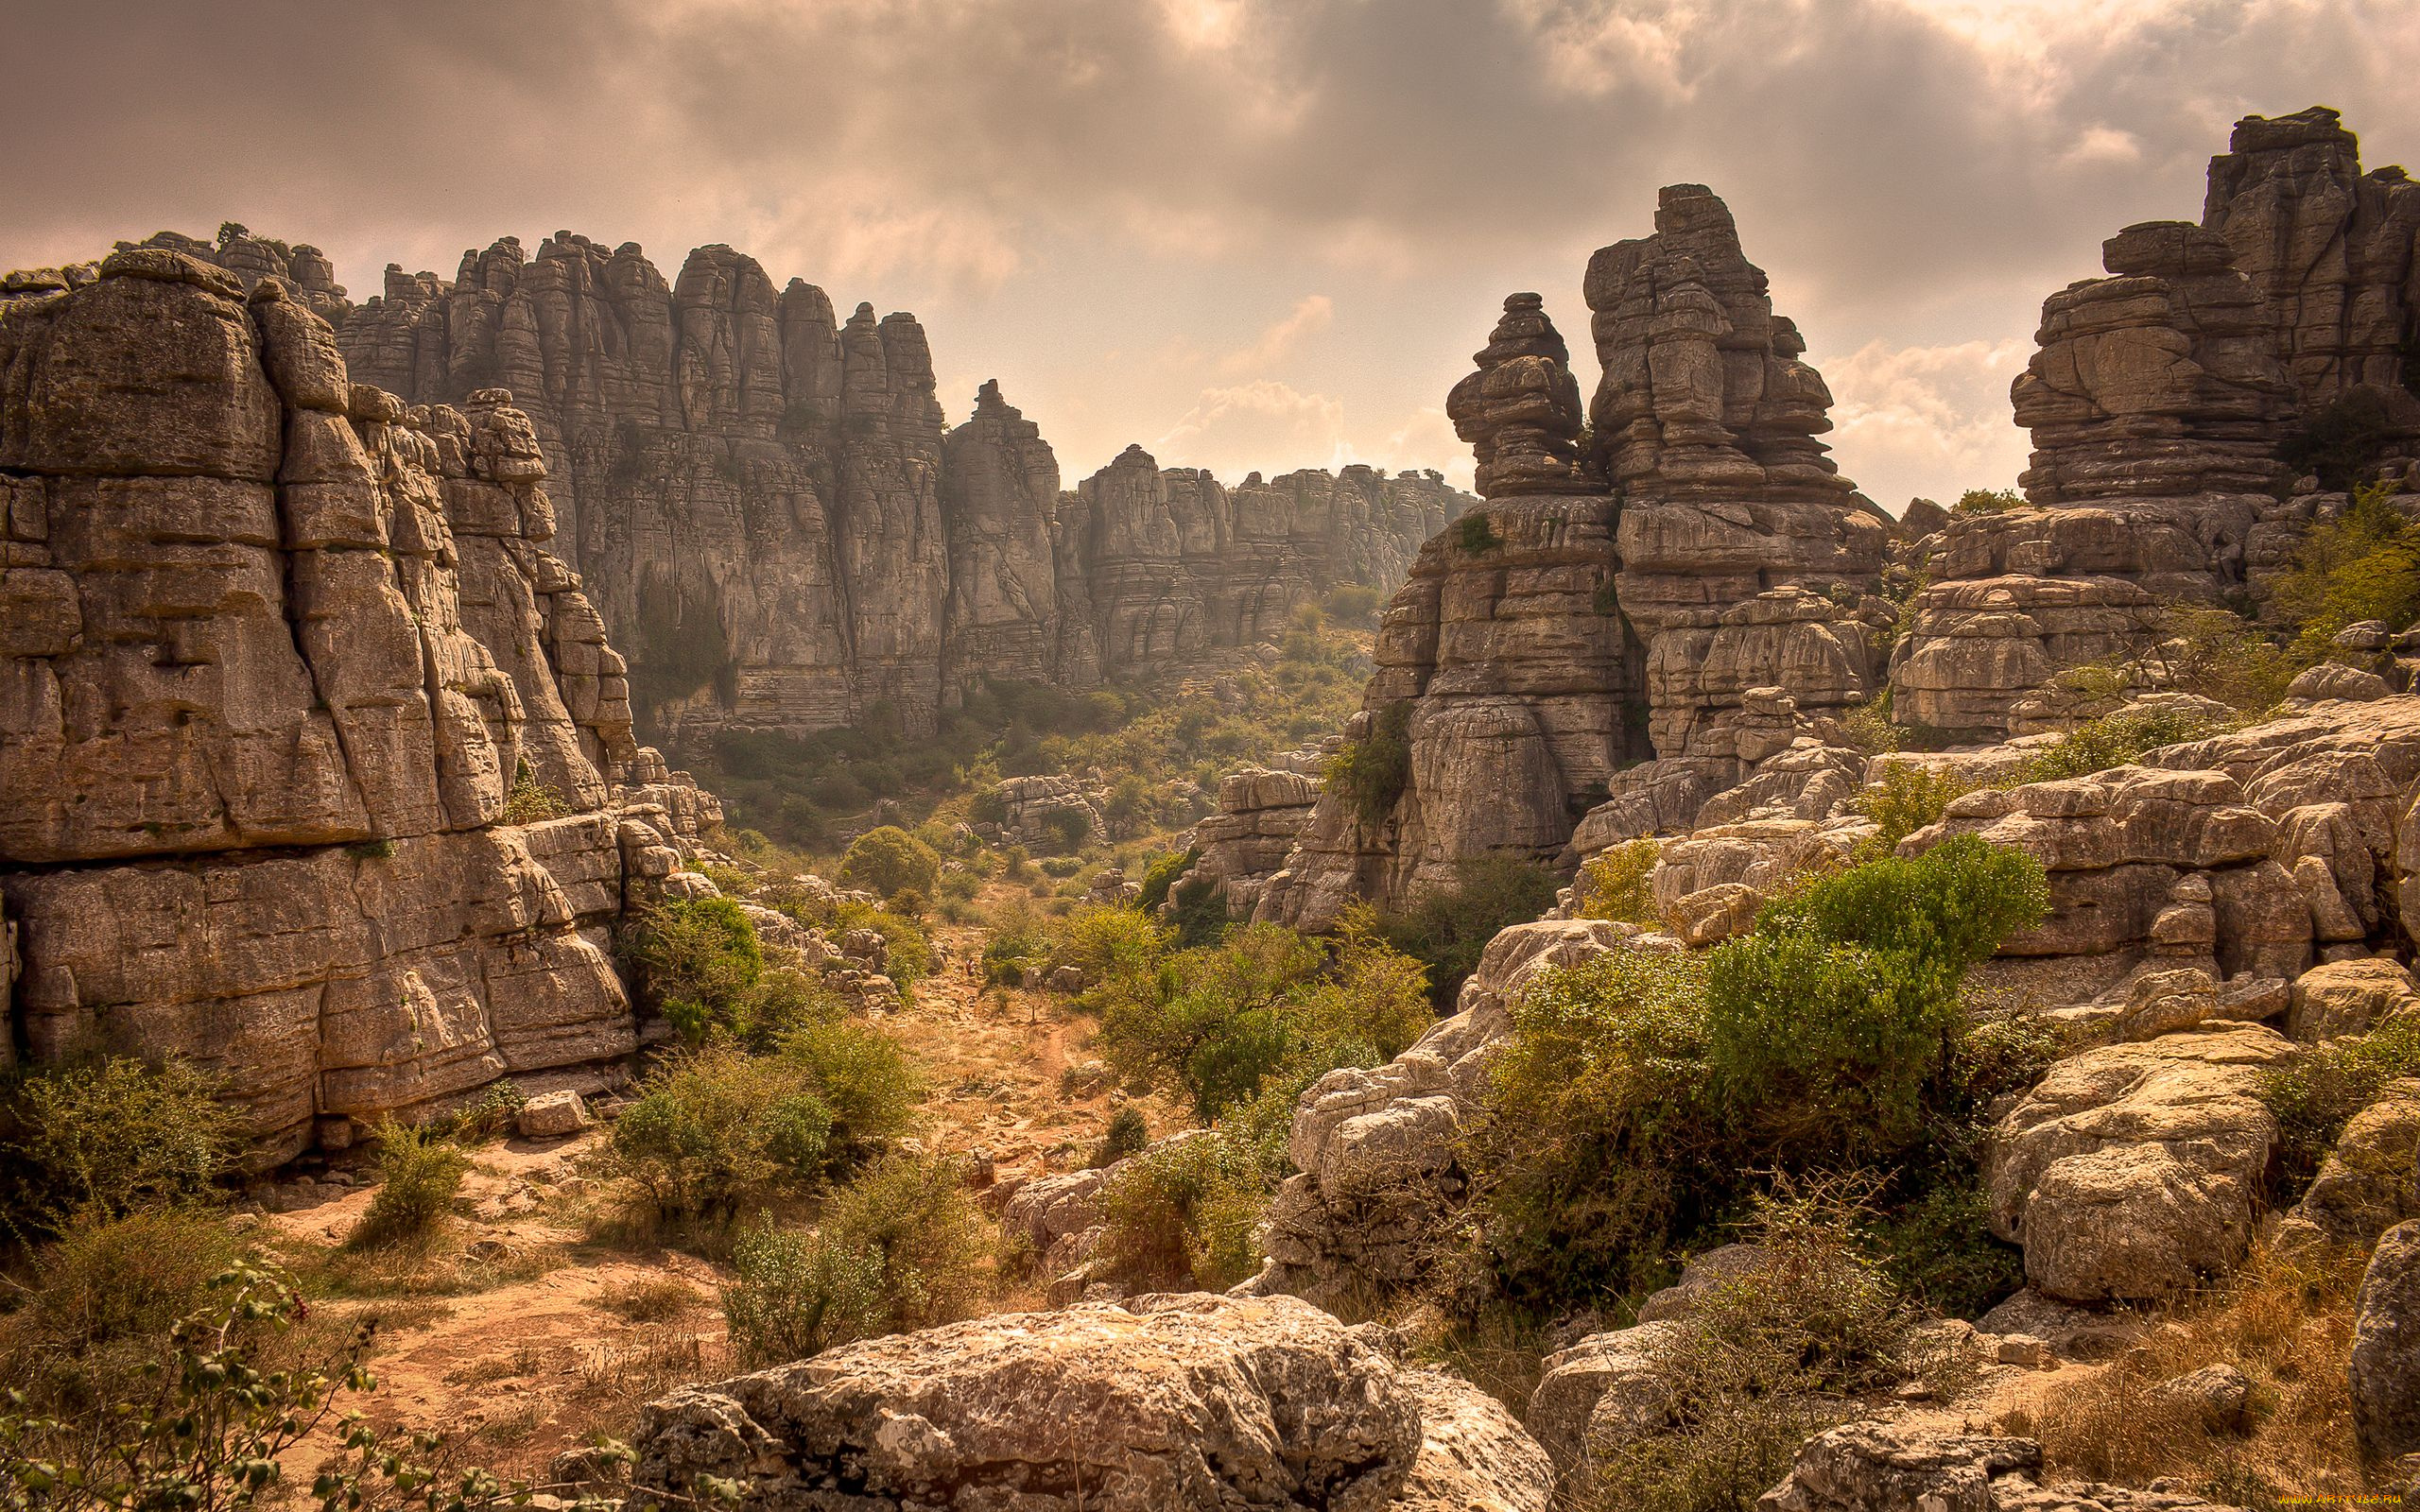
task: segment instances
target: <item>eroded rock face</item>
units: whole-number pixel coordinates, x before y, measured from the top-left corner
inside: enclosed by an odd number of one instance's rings
[[[795,1365],[679,1391],[644,1408],[635,1440],[642,1486],[688,1490],[701,1474],[746,1477],[749,1508],[820,1506],[838,1476],[863,1506],[1017,1504],[1035,1508],[1204,1509],[1237,1504],[1339,1509],[1451,1505],[1540,1512],[1547,1499],[1543,1456],[1519,1428],[1469,1387],[1402,1368],[1364,1334],[1293,1298],[1240,1299],[1188,1294],[1080,1305],[1055,1313],[1003,1315],[844,1347]]]
[[[2356,1427],[2364,1453],[2381,1462],[2420,1451],[2420,1222],[2406,1222],[2381,1236],[2365,1273],[2357,1301],[2354,1340],[2349,1366]]]
[[[2214,1033],[2174,1034],[2143,1043],[2104,1046],[2059,1062],[1995,1130],[1986,1170],[1995,1232],[2024,1246],[2028,1279],[2049,1296],[2076,1302],[2175,1297],[2233,1267],[2248,1247],[2259,1180],[2276,1134],[2275,1121],[2256,1095],[2262,1072],[2290,1059],[2292,1044],[2262,1026],[2237,1026]]]
[[[565,501],[564,533],[607,620],[634,659],[642,716],[696,733],[724,727],[805,730],[861,721],[880,704],[915,732],[984,677],[1088,684],[1205,649],[1271,638],[1296,605],[1340,581],[1392,587],[1415,547],[1463,502],[1438,475],[1304,472],[1227,489],[1202,473],[1160,471],[1137,449],[1069,495],[1040,431],[987,382],[968,421],[946,434],[925,331],[911,317],[861,306],[842,321],[823,290],[796,280],[778,289],[754,260],[720,245],[695,249],[669,284],[639,249],[558,232],[530,255],[511,236],[467,255],[453,281],[389,268],[384,290],[343,322],[344,352],[365,377],[422,401],[458,401],[472,388],[500,382],[517,392]]]
[[[435,1104],[508,1074],[593,1086],[637,1038],[609,941],[628,891],[671,872],[712,807],[693,799],[681,822],[646,788],[614,791],[609,778],[670,777],[633,745],[626,676],[577,575],[548,550],[556,525],[530,422],[502,389],[476,390],[462,408],[416,408],[352,380],[328,325],[288,291],[288,270],[251,281],[164,246],[122,249],[89,278],[14,286],[0,310],[0,494],[7,496],[8,555],[0,572],[9,711],[0,723],[0,882],[23,958],[10,1003],[18,1032],[38,1061],[93,1042],[121,1053],[184,1056],[226,1074],[267,1159],[299,1150],[318,1119],[362,1118]],[[518,779],[550,789],[563,816],[527,825],[503,822]]]
[[[2309,524],[2336,505],[2325,496],[2292,496],[2280,445],[2340,404],[2357,403],[2394,471],[2420,439],[2420,404],[2407,391],[2414,244],[2420,244],[2420,193],[2396,167],[2362,174],[2356,141],[2328,109],[2272,120],[2253,115],[2238,123],[2229,152],[2212,159],[2202,223],[2151,222],[2127,228],[2103,245],[2107,277],[2077,283],[2046,300],[2036,355],[2012,388],[2016,420],[2033,432],[2032,459],[2021,481],[2031,508],[1953,518],[1932,538],[1929,581],[1890,668],[1896,717],[1957,730],[2014,732],[2028,696],[2061,666],[2143,655],[2162,637],[2162,601],[2215,602],[2260,593]]]

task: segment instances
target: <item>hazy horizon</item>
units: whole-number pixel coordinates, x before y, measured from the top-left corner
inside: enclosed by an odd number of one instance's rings
[[[1660,184],[1704,181],[1723,197],[1835,395],[1835,458],[1882,506],[2012,483],[2028,449],[2006,404],[2046,293],[2098,271],[2100,241],[2132,221],[2199,217],[2204,168],[2238,116],[2332,104],[2363,138],[2365,166],[2420,154],[2420,98],[2395,82],[2393,62],[2420,53],[2420,9],[2371,0],[1742,0],[1725,5],[1576,0],[689,0],[668,5],[424,5],[407,13],[250,0],[219,7],[27,8],[9,25],[27,59],[0,112],[15,147],[0,169],[0,266],[78,261],[163,229],[208,236],[223,219],[326,251],[354,300],[376,294],[385,263],[452,276],[463,249],[569,229],[609,245],[635,239],[669,278],[692,246],[725,242],[788,278],[924,320],[952,424],[991,377],[1053,444],[1070,487],[1136,441],[1167,466],[1205,466],[1223,478],[1358,461],[1471,476],[1442,404],[1512,290],[1542,292],[1587,386],[1596,373],[1580,281],[1594,248],[1649,232]]]

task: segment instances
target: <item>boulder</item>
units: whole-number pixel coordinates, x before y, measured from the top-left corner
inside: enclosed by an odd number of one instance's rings
[[[1554,1464],[1566,1490],[1579,1491],[1588,1485],[1594,1459],[1620,1443],[1663,1430],[1685,1383],[1673,1370],[1669,1353],[1687,1327],[1680,1321],[1656,1321],[1586,1337],[1546,1357],[1524,1420]]]
[[[743,1479],[742,1508],[821,1506],[837,1478],[846,1480],[854,1504],[873,1509],[941,1504],[1108,1509],[1273,1507],[1378,1509],[1396,1503],[1498,1506],[1532,1512],[1543,1506],[1536,1451],[1518,1428],[1457,1386],[1415,1378],[1362,1333],[1293,1298],[1243,1299],[1193,1295],[1081,1303],[1058,1313],[1007,1314],[849,1345],[797,1364],[677,1391],[644,1407],[633,1441],[640,1487],[686,1494],[707,1474]]]
[[[2365,1455],[2380,1461],[2420,1452],[2420,1220],[2400,1224],[2380,1238],[2364,1274],[2356,1303],[2355,1334],[2348,1366],[2356,1431]]]
[[[2233,1267],[2248,1246],[2258,1185],[2277,1132],[2274,1119],[2256,1095],[2261,1073],[2293,1056],[2292,1043],[2266,1028],[2245,1025],[2218,1032],[2171,1034],[2142,1043],[2103,1046],[2062,1061],[1996,1125],[1985,1170],[1996,1233],[2024,1247],[2028,1279],[2047,1294],[2074,1301],[2160,1298],[2181,1294]]]
[[[2304,1195],[2281,1224],[2280,1241],[2292,1246],[2310,1242],[2338,1246],[2367,1246],[2390,1226],[2420,1216],[2420,1182],[2414,1179],[2415,1151],[2420,1151],[2420,1078],[2401,1078],[2382,1088],[2379,1099],[2349,1120]]]
[[[2420,993],[2410,971],[2393,958],[2379,957],[2325,962],[2295,978],[2287,1032],[2297,1041],[2310,1042],[2363,1033],[2394,1015],[2420,1005]]]
[[[579,1132],[589,1125],[591,1121],[586,1106],[577,1091],[565,1089],[536,1094],[526,1101],[515,1115],[515,1127],[521,1137],[531,1139],[560,1138]]]
[[[1866,1420],[1820,1433],[1801,1446],[1788,1478],[1757,1501],[1758,1512],[2203,1512],[2214,1505],[2198,1498],[2172,1492],[2138,1490],[2092,1483],[2039,1484],[2043,1456],[2039,1443],[2024,1438],[1968,1435]]]

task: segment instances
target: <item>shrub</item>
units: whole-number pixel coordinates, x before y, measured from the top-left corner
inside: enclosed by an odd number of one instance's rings
[[[1951,508],[1952,515],[1968,515],[2004,512],[2026,507],[2023,496],[2014,490],[1966,490]]]
[[[2266,638],[2255,627],[2229,610],[2176,605],[2163,613],[2161,644],[2146,659],[2163,686],[2214,700],[2247,716],[2262,713],[2279,703],[2299,668],[2285,650]]]
[[[371,1132],[377,1143],[381,1180],[366,1214],[347,1242],[354,1246],[376,1246],[415,1239],[428,1232],[446,1217],[470,1164],[465,1154],[442,1134],[384,1118]]]
[[[2394,443],[2405,436],[2382,392],[2357,387],[2323,406],[2308,418],[2279,447],[2279,458],[2294,471],[2316,474],[2323,488],[2334,491],[2352,491],[2367,482]]]
[[[854,1340],[925,1327],[974,1315],[986,1293],[995,1239],[966,1192],[963,1174],[955,1161],[893,1157],[872,1168],[829,1198],[812,1233],[760,1227],[743,1237],[734,1255],[735,1281],[722,1295],[731,1341],[744,1366],[804,1358]]]
[[[2185,711],[2160,708],[2124,710],[2088,721],[2031,756],[1996,784],[2004,787],[2079,777],[2130,764],[2152,750],[2205,737],[2221,730],[2222,725]]]
[[[500,816],[500,822],[509,825],[528,825],[562,816],[571,812],[570,803],[560,791],[541,782],[524,759],[518,765],[515,777]]]
[[[1322,607],[1328,618],[1340,624],[1358,627],[1367,626],[1374,622],[1383,602],[1379,590],[1357,584],[1345,584],[1330,590],[1322,602]]]
[[[1836,1199],[1821,1194],[1759,1199],[1748,1237],[1764,1248],[1764,1261],[1749,1272],[1719,1284],[1701,1302],[1689,1325],[1651,1345],[1657,1375],[1679,1387],[1668,1410],[1676,1427],[1622,1440],[1596,1466],[1599,1504],[1727,1512],[1753,1507],[1762,1492],[1782,1478],[1805,1437],[1857,1415],[1856,1396],[1893,1384],[1911,1373],[1908,1349],[1912,1319],[1883,1277],[1855,1247],[1853,1210]]]
[[[1221,1291],[1251,1276],[1260,1266],[1255,1236],[1271,1187],[1250,1147],[1215,1131],[1199,1133],[1141,1154],[1120,1168],[1102,1188],[1099,1199],[1102,1234],[1095,1258],[1110,1274],[1135,1284],[1156,1288]]]
[[[1949,801],[1969,790],[1971,785],[1948,768],[1927,769],[1907,762],[1883,764],[1876,784],[1857,799],[1858,811],[1876,821],[1879,829],[1871,845],[1874,853],[1891,854],[1905,837],[1940,820]]]
[[[140,1211],[118,1217],[89,1216],[71,1223],[59,1241],[34,1256],[31,1292],[0,1336],[0,1382],[32,1388],[37,1399],[69,1410],[90,1410],[95,1388],[112,1376],[131,1375],[142,1362],[154,1357],[176,1323],[204,1304],[211,1280],[236,1260],[236,1246],[221,1223],[210,1216],[182,1211]]]
[[[2317,524],[2303,538],[2292,567],[2272,585],[2273,603],[2297,633],[2291,651],[2295,662],[2305,666],[2328,658],[2332,637],[2352,624],[2379,619],[2399,629],[2420,618],[2420,525],[2405,518],[2393,503],[2394,487],[2382,483],[2356,490],[2346,507],[2333,519]]]
[[[1195,847],[1180,851],[1165,852],[1153,858],[1145,870],[1140,882],[1136,908],[1146,914],[1154,914],[1168,898],[1171,887],[1200,859],[1199,848]]]
[[[1363,827],[1374,829],[1386,822],[1409,782],[1410,755],[1408,731],[1411,710],[1410,700],[1397,700],[1374,713],[1364,733],[1344,743],[1327,761],[1324,773],[1327,787],[1340,795]]]
[[[1077,967],[1092,982],[1153,971],[1172,944],[1172,932],[1134,908],[1104,905],[1080,906],[1069,919],[1048,953],[1053,964]]]
[[[1141,1110],[1131,1103],[1119,1107],[1112,1116],[1101,1140],[1093,1152],[1087,1168],[1095,1169],[1105,1168],[1140,1152],[1150,1144],[1150,1130]]]
[[[803,1071],[828,1116],[827,1153],[835,1160],[861,1157],[906,1131],[912,1124],[923,1091],[921,1079],[904,1049],[888,1034],[857,1022],[837,1020],[801,1026],[779,1041],[780,1059]]]
[[[835,1117],[809,1065],[786,1057],[752,1057],[729,1044],[712,1043],[695,1053],[671,1058],[649,1072],[637,1088],[638,1095],[613,1125],[605,1160],[610,1170],[634,1183],[666,1220],[720,1222],[733,1218],[744,1204],[776,1189],[807,1187],[824,1171]]]
[[[1653,926],[1660,921],[1651,884],[1661,849],[1659,841],[1640,837],[1610,848],[1583,863],[1574,885],[1574,902],[1580,917]]]
[[[1048,812],[1042,819],[1042,826],[1048,833],[1061,852],[1074,851],[1092,832],[1091,815],[1083,808],[1066,807]]]
[[[932,848],[895,825],[883,825],[867,832],[852,843],[841,860],[840,878],[849,885],[886,898],[906,888],[929,893],[939,876],[941,858]]]
[[[1461,516],[1456,524],[1457,541],[1461,549],[1474,554],[1499,548],[1504,544],[1503,539],[1493,530],[1491,518],[1483,511],[1474,511]]]
[[[1382,928],[1392,945],[1427,964],[1433,997],[1441,1008],[1449,1006],[1492,937],[1508,925],[1533,920],[1553,905],[1558,886],[1553,875],[1532,862],[1511,856],[1469,857],[1455,864],[1452,883],[1420,889],[1401,912],[1384,916]]]
[[[237,1114],[220,1100],[221,1085],[188,1062],[172,1058],[154,1067],[125,1057],[50,1067],[26,1076],[12,1091],[0,1128],[0,1192],[5,1192],[5,1219],[20,1237],[60,1230],[79,1214],[104,1218],[209,1201],[241,1143]]]
[[[1188,948],[1211,944],[1223,936],[1233,922],[1225,893],[1210,879],[1189,876],[1178,882],[1170,890],[1171,915],[1178,943]]]
[[[649,911],[627,936],[626,951],[644,971],[646,990],[666,1020],[694,1046],[717,1029],[745,1032],[747,1003],[764,970],[764,959],[753,926],[737,903],[725,897],[675,900]]]
[[[2344,1038],[2311,1046],[2284,1066],[2264,1074],[2258,1094],[2277,1120],[2280,1133],[2271,1171],[2271,1202],[2281,1208],[2299,1200],[2352,1117],[2377,1101],[2388,1081],[2420,1074],[2420,1018],[2404,1014],[2360,1036]]]
[[[1740,1167],[1721,1105],[1707,1087],[1703,958],[1616,952],[1574,967],[1540,971],[1510,1006],[1514,1032],[1495,1064],[1471,1149],[1482,1243],[1502,1292],[1514,1302],[1554,1308],[1568,1300],[1621,1293],[1651,1277],[1661,1262],[1665,1236],[1698,1227],[1725,1197]]]

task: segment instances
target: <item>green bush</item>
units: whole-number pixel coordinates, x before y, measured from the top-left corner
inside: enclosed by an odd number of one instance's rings
[[[506,825],[528,825],[562,816],[572,812],[569,802],[560,791],[540,781],[524,759],[517,766],[515,778],[499,819]]]
[[[2025,507],[2026,501],[2015,490],[1966,490],[1949,511],[1954,515],[1968,515],[2005,512]]]
[[[379,1183],[365,1216],[347,1241],[355,1247],[380,1246],[417,1239],[428,1233],[447,1216],[470,1163],[463,1151],[441,1133],[389,1119],[381,1120],[371,1132],[378,1146]]]
[[[222,1084],[184,1060],[172,1058],[155,1067],[132,1058],[112,1057],[44,1068],[26,1076],[9,1091],[0,1122],[0,1215],[20,1238],[59,1232],[79,1216],[106,1217],[198,1204],[214,1199],[242,1142],[238,1117],[221,1099]]]
[[[1178,943],[1188,948],[1215,943],[1226,934],[1233,920],[1224,891],[1207,878],[1189,876],[1176,883],[1170,890],[1171,915]]]
[[[1094,1258],[1109,1274],[1130,1283],[1158,1289],[1222,1291],[1256,1272],[1260,1260],[1254,1239],[1272,1188],[1251,1147],[1214,1130],[1167,1143],[1127,1162],[1105,1184],[1099,1195],[1102,1235]]]
[[[1574,901],[1579,917],[1653,926],[1660,922],[1651,886],[1652,874],[1660,855],[1661,844],[1652,838],[1639,838],[1608,849],[1583,863],[1574,885]]]
[[[188,1211],[154,1211],[112,1217],[90,1216],[71,1223],[60,1238],[33,1256],[31,1287],[18,1309],[0,1323],[0,1386],[15,1387],[50,1410],[90,1412],[96,1391],[112,1379],[126,1379],[157,1356],[176,1323],[204,1305],[211,1281],[236,1259],[236,1246],[217,1218]]]
[[[1504,543],[1503,539],[1494,531],[1490,518],[1484,511],[1474,511],[1461,516],[1456,524],[1457,540],[1462,550],[1475,554],[1500,548]]]
[[[974,1316],[987,1293],[996,1239],[967,1194],[963,1173],[956,1162],[893,1157],[872,1168],[828,1198],[813,1233],[760,1226],[742,1238],[734,1256],[735,1280],[722,1294],[730,1339],[743,1366],[752,1366],[806,1358],[840,1344]]]
[[[1146,868],[1140,882],[1136,908],[1145,914],[1155,914],[1168,897],[1171,887],[1199,859],[1200,853],[1198,847],[1180,851],[1164,852],[1154,857]]]
[[[809,1064],[785,1057],[756,1057],[718,1041],[659,1064],[638,1084],[636,1097],[613,1125],[605,1158],[608,1170],[631,1181],[666,1221],[717,1223],[729,1221],[746,1204],[781,1190],[804,1190],[821,1177],[827,1165],[835,1116]]]
[[[2293,566],[2272,586],[2272,602],[2296,634],[2290,655],[2303,667],[2329,659],[2332,638],[2351,624],[2378,619],[2398,630],[2420,619],[2420,524],[2407,519],[2393,504],[2394,487],[2383,483],[2357,489],[2345,508],[2333,519],[2314,524],[2300,543]]]
[[[859,1022],[835,1020],[800,1026],[779,1040],[779,1058],[807,1074],[813,1093],[829,1116],[825,1146],[830,1160],[839,1161],[864,1157],[910,1128],[924,1091],[922,1081],[907,1052],[889,1035]]]
[[[717,1030],[746,1033],[749,1001],[765,967],[754,927],[736,902],[725,897],[673,900],[642,915],[635,929],[626,933],[625,952],[641,969],[646,995],[689,1044],[696,1045]]]
[[[2300,1199],[2352,1117],[2377,1101],[2387,1083],[2400,1077],[2420,1075],[2420,1017],[2404,1014],[2364,1034],[2312,1045],[2286,1065],[2264,1074],[2258,1094],[2277,1120],[2279,1136],[2271,1168],[2269,1199],[2282,1209]]]
[[[929,893],[939,875],[942,858],[932,848],[897,826],[884,825],[866,832],[851,844],[841,861],[840,879],[852,887],[861,888],[886,898],[906,888]]]
[[[1412,708],[1409,700],[1397,700],[1375,712],[1361,736],[1348,740],[1327,759],[1324,771],[1327,789],[1340,795],[1363,827],[1374,829],[1386,822],[1409,783],[1410,775],[1410,753],[1408,732]]]
[[[1891,854],[1908,835],[1940,821],[1949,802],[1970,789],[1972,785],[1947,767],[1928,770],[1908,762],[1884,763],[1875,785],[1858,797],[1857,811],[1875,820],[1879,828],[1870,846],[1875,854]]]
[[[1509,925],[1534,920],[1553,905],[1558,888],[1554,875],[1531,862],[1510,856],[1486,856],[1457,861],[1450,885],[1422,887],[1400,912],[1385,916],[1381,929],[1394,947],[1427,964],[1434,999],[1441,1009],[1451,1007],[1462,983],[1475,969],[1490,938]]]
[[[2129,709],[2088,721],[2031,756],[1996,784],[2004,787],[2079,777],[2130,764],[2152,750],[2207,737],[2223,730],[2222,724],[2179,709]]]
[[[1154,971],[1172,944],[1172,932],[1135,908],[1105,905],[1080,906],[1068,919],[1047,954],[1051,964],[1076,967],[1092,982]]]
[[[1092,1153],[1087,1166],[1091,1169],[1105,1168],[1140,1152],[1150,1144],[1150,1130],[1141,1110],[1131,1103],[1119,1107],[1112,1116],[1102,1139]]]

